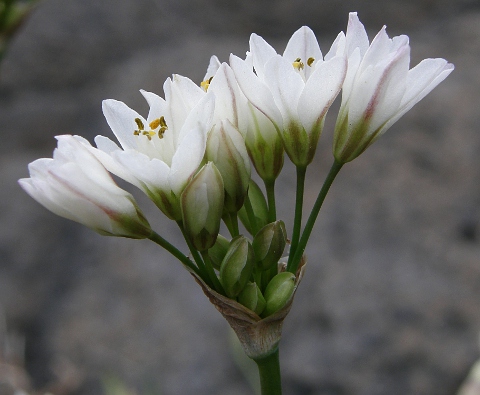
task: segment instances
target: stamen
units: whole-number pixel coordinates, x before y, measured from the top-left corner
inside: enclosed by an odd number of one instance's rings
[[[206,92],[208,89],[211,82],[213,78],[213,76],[211,77],[207,80],[205,80],[200,83],[200,87]]]
[[[135,118],[134,120],[137,125],[138,129],[142,131],[144,130],[144,125],[140,118]]]
[[[315,60],[313,57],[309,57],[307,61],[307,65],[309,66],[313,66],[312,65]]]
[[[149,123],[149,125],[151,129],[155,129],[160,126],[161,122],[160,118],[158,118]]]
[[[301,58],[297,58],[293,63],[293,67],[297,70],[305,69],[304,68],[304,64],[301,60]]]

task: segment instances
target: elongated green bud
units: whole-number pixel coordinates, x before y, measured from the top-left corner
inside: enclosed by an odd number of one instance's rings
[[[226,255],[221,264],[220,271],[220,280],[228,297],[235,298],[243,289],[249,280],[253,270],[255,259],[253,249],[249,241],[244,236],[240,235],[233,239],[232,240]]]
[[[263,227],[255,236],[252,244],[257,262],[258,262],[262,270],[266,270],[276,265],[283,254],[287,239],[287,236],[284,221],[278,220]]]
[[[219,230],[221,218],[223,210],[224,192],[223,181],[220,173],[212,162],[208,162],[195,176],[186,187],[181,196],[181,204],[183,224],[187,235],[195,248],[200,251],[206,250],[212,247],[216,240]]]
[[[214,245],[208,250],[208,254],[213,265],[215,269],[219,270],[222,262],[228,250],[230,243],[228,239],[223,236],[219,234]]]
[[[264,296],[266,301],[266,306],[262,314],[264,318],[274,313],[279,310],[285,305],[292,295],[295,288],[295,275],[289,272],[284,272],[276,274],[268,284],[265,290]]]
[[[266,305],[266,301],[262,294],[260,289],[256,283],[249,282],[238,296],[237,300],[244,306],[253,311],[258,315],[260,315],[264,309]]]
[[[266,200],[262,191],[260,187],[252,180],[250,180],[249,185],[248,193],[248,197],[250,200],[255,218],[257,228],[255,229],[260,229],[265,226],[268,222],[268,208]],[[244,204],[238,213],[239,218],[247,230],[250,234],[254,234],[255,232],[253,224],[251,224]]]

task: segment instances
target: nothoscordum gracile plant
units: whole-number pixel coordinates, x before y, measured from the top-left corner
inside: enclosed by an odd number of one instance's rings
[[[96,148],[79,136],[58,136],[58,145],[52,159],[40,159],[29,164],[30,177],[19,181],[27,193],[54,213],[81,223],[102,234],[135,238],[147,238],[163,247],[182,263],[235,331],[247,355],[258,364],[262,394],[282,394],[278,353],[283,321],[291,308],[294,295],[305,270],[305,249],[323,202],[333,181],[344,164],[353,160],[362,153],[407,111],[449,75],[454,67],[443,59],[426,59],[410,70],[410,49],[407,35],[389,38],[384,26],[370,43],[364,28],[355,13],[351,12],[346,33],[341,32],[324,57],[312,30],[304,26],[293,34],[281,56],[265,40],[254,34],[250,37],[250,49],[245,59],[231,55],[229,65],[212,56],[204,81],[198,85],[185,77],[175,75],[164,83],[164,98],[149,92],[141,91],[151,108],[146,118],[116,100],[106,100],[103,104],[104,115],[120,145],[104,136],[96,136]],[[328,110],[341,91],[341,104],[334,133],[333,163],[305,224],[302,229],[303,195],[307,167],[312,163]],[[176,221],[189,249],[188,255],[152,229],[131,195],[116,185],[109,172],[140,188],[169,219]],[[290,237],[283,220],[277,218],[275,199],[275,181],[281,172],[285,153],[297,168],[297,185],[294,222]],[[251,162],[264,184],[264,189],[251,180]],[[218,234],[222,220],[229,234]]]

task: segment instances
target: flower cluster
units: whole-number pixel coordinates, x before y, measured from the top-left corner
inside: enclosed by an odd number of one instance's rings
[[[198,84],[183,76],[175,75],[164,83],[164,98],[150,92],[141,91],[151,109],[145,118],[118,100],[103,101],[103,113],[118,142],[100,135],[95,138],[95,147],[79,136],[60,136],[52,159],[40,159],[30,164],[30,178],[20,180],[20,185],[35,199],[54,213],[81,223],[103,234],[153,240],[179,258],[194,275],[219,294],[235,300],[260,317],[270,316],[285,306],[295,290],[297,272],[310,232],[328,188],[342,165],[356,158],[406,112],[449,75],[454,67],[443,59],[426,59],[410,70],[410,48],[407,36],[388,37],[384,26],[370,43],[365,30],[355,13],[351,12],[346,33],[341,32],[324,56],[312,30],[303,26],[292,35],[283,53],[279,53],[258,35],[252,34],[245,59],[232,55],[227,63],[222,63],[213,55],[203,82]],[[324,186],[302,234],[301,229],[303,189],[306,167],[312,163],[328,110],[341,91],[341,104],[335,128],[333,145],[334,171]],[[183,254],[161,236],[153,231],[131,195],[117,186],[109,172],[142,190],[169,219],[176,221],[190,248],[190,258]],[[284,223],[276,218],[274,186],[284,164],[284,152],[298,170],[297,199],[288,263],[281,263],[287,243],[287,233]],[[252,166],[264,184],[263,189],[251,179]],[[219,233],[222,220],[229,231],[228,237]],[[246,233],[240,233],[239,220],[243,223]]]

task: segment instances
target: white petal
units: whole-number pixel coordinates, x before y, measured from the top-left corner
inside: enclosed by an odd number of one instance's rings
[[[367,34],[365,29],[363,25],[359,20],[356,12],[349,13],[349,19],[348,23],[346,36],[347,42],[347,55],[350,56],[356,48],[359,48],[362,58],[369,46],[369,42]]]
[[[317,124],[326,113],[332,103],[340,91],[346,74],[347,64],[345,57],[341,56],[337,56],[328,61],[323,62],[317,66],[314,72],[307,81],[298,103],[298,115],[307,133]]]
[[[291,63],[286,60],[281,56],[277,55],[268,61],[265,66],[266,74],[265,81],[274,98],[275,102],[281,113],[284,121],[284,124],[292,120],[298,120],[297,107],[299,98],[305,85],[303,80],[299,73],[297,73]]]
[[[150,108],[147,120],[149,123],[156,119],[160,118],[166,114],[167,110],[167,106],[165,100],[159,96],[153,93],[144,90],[140,90],[141,94],[143,95],[147,102]],[[144,126],[147,128],[147,125]]]
[[[125,151],[117,151],[114,155],[115,160],[134,177],[138,180],[139,188],[147,194],[151,191],[161,190],[170,193],[170,187],[168,181],[168,176],[170,169],[167,164],[157,158],[151,159],[147,156],[135,150],[127,150]]]
[[[204,156],[206,143],[206,136],[204,131],[197,128],[190,130],[180,144],[172,160],[172,164],[169,176],[169,184],[174,194],[179,197],[189,180],[197,170]]]
[[[123,152],[114,142],[107,138],[100,135],[95,137],[95,142],[98,149],[93,148],[92,152],[96,157],[108,171],[117,176],[141,189],[142,189],[142,185],[136,177],[132,175],[131,171],[118,162],[115,156],[115,152]]]
[[[229,119],[231,123],[243,131],[246,129],[245,118],[249,114],[245,114],[247,100],[241,91],[238,85],[232,70],[226,63],[223,63],[217,72],[209,87],[209,93],[211,92],[215,97],[215,112],[214,119],[216,120]]]
[[[408,73],[406,85],[407,89],[404,96],[400,107],[398,111],[389,123],[388,127],[395,122],[436,87],[440,83],[454,70],[454,66],[443,59],[438,58],[436,59],[425,59],[412,69]]]
[[[216,74],[218,69],[220,68],[221,63],[218,58],[218,57],[214,55],[212,56],[211,56],[207,71],[204,77],[204,81],[208,80]]]
[[[346,38],[344,33],[340,32],[337,36],[327,54],[325,55],[324,60],[329,60],[335,56],[346,54]]]
[[[206,134],[211,127],[212,122],[215,108],[215,96],[211,93],[207,93],[197,105],[191,110],[180,131],[178,131],[177,148],[179,144],[181,144],[186,137],[190,130],[195,129],[201,130],[206,137]]]
[[[253,66],[258,77],[263,81],[265,77],[265,72],[264,67],[268,60],[277,54],[274,48],[270,45],[261,37],[253,33],[250,38],[250,51],[252,58]]]
[[[146,120],[135,111],[130,109],[125,103],[112,99],[102,101],[102,106],[103,112],[108,124],[123,148],[137,148],[137,142],[133,132],[139,128],[135,122],[135,118],[139,118],[146,126]]]
[[[304,64],[305,79],[308,79],[311,71],[315,69],[307,65],[307,60],[311,58],[318,62],[323,60],[323,56],[314,33],[310,28],[303,26],[294,33],[288,42],[285,50],[282,56],[288,61],[293,62],[299,57]]]
[[[268,88],[254,73],[243,60],[231,54],[230,60],[230,64],[239,85],[242,91],[250,102],[260,111],[263,113],[279,128],[283,127],[283,119],[281,114],[275,103],[272,94]]]

